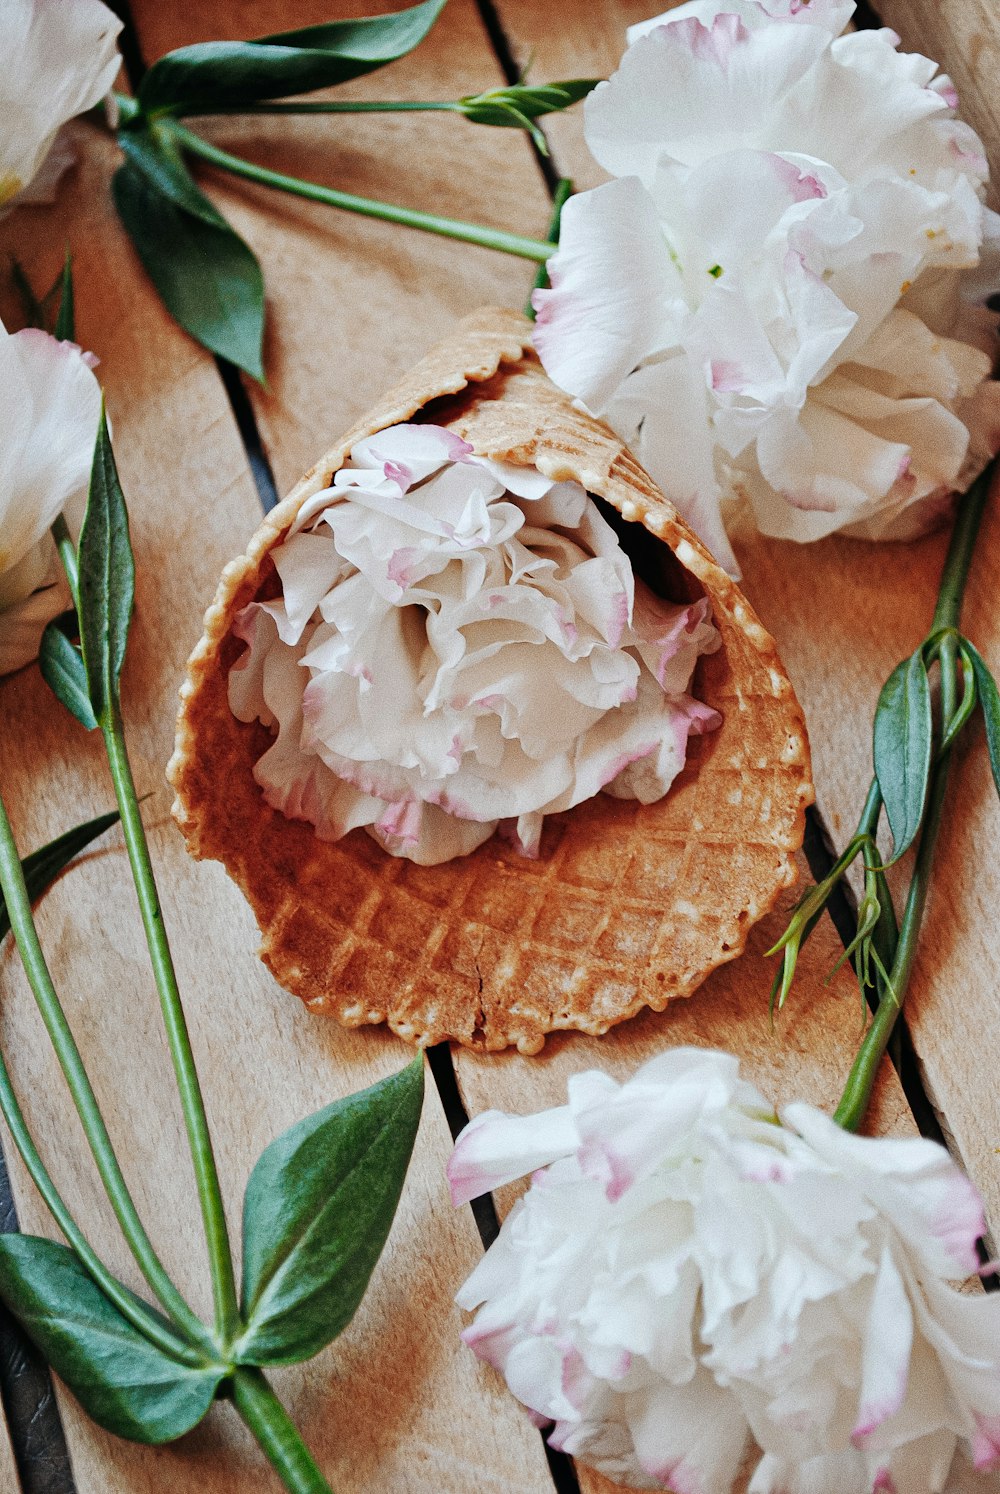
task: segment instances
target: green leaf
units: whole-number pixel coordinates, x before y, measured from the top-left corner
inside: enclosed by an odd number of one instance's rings
[[[125,502],[117,472],[102,401],[101,418],[96,441],[87,505],[79,542],[79,619],[82,651],[91,705],[98,725],[109,725],[118,706],[120,673],[124,659],[134,599],[134,567]]]
[[[22,865],[29,898],[33,902],[45,892],[59,874],[84,848],[119,820],[119,813],[115,811],[101,815],[77,826],[22,859]],[[0,893],[0,940],[5,937],[11,926],[5,902]]]
[[[103,1294],[68,1247],[42,1238],[14,1233],[0,1236],[0,1298],[94,1421],[107,1430],[134,1441],[157,1445],[181,1436],[200,1422],[210,1407],[224,1373],[223,1366],[192,1367],[179,1362],[150,1343]]]
[[[75,342],[75,310],[71,255],[67,248],[61,280],[60,297],[54,328],[54,336],[61,341]]]
[[[931,761],[933,728],[930,685],[922,650],[918,651],[898,665],[883,687],[875,714],[873,741],[874,767],[893,838],[893,857],[898,860],[914,841],[923,820]]]
[[[248,1182],[243,1211],[243,1315],[248,1328],[234,1350],[241,1364],[291,1364],[312,1357],[343,1330],[358,1307],[391,1228],[420,1119],[423,1090],[423,1060],[419,1058],[401,1072],[364,1091],[329,1106],[291,1128],[263,1152]]]
[[[458,101],[458,107],[465,117],[475,122],[494,126],[523,128],[525,120],[533,120],[544,115],[565,109],[582,99],[596,87],[600,79],[576,79],[542,85],[516,84],[475,95],[466,96]]]
[[[220,355],[263,382],[264,283],[261,268],[253,252],[197,188],[178,154],[159,147],[146,135],[126,147],[129,157],[113,178],[112,189],[117,211],[145,268],[169,312],[186,331],[211,352]]]
[[[1000,691],[992,674],[978,650],[968,640],[962,639],[961,651],[972,662],[979,699],[982,705],[985,729],[992,773],[998,794],[1000,794]]]
[[[141,110],[148,115],[164,112],[197,113],[200,107],[238,112],[241,106],[264,100],[281,98],[335,85],[371,72],[407,54],[423,40],[439,16],[446,0],[427,0],[404,11],[384,15],[325,23],[242,42],[217,41],[184,47],[162,57],[146,72],[137,95]]]
[[[80,649],[71,641],[63,627],[63,619],[50,621],[43,632],[39,654],[39,663],[41,674],[57,698],[86,729],[91,730],[97,727],[97,721],[91,704],[85,667]],[[76,615],[72,612],[66,615],[76,627]]]
[[[146,178],[148,184],[173,202],[175,206],[213,226],[225,228],[229,225],[198,187],[187,168],[170,121],[164,121],[145,128],[120,131],[119,142],[128,162]]]

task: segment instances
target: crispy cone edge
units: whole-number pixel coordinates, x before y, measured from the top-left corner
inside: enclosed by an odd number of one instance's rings
[[[578,408],[547,379],[530,347],[532,324],[512,311],[486,308],[465,319],[317,464],[263,521],[244,554],[226,567],[188,665],[168,779],[177,793],[173,811],[194,856],[219,859],[245,893],[262,931],[261,955],[281,985],[350,1026],[386,1021],[398,1035],[423,1045],[449,1038],[479,1049],[539,1052],[549,1031],[570,1027],[596,1035],[648,1006],[661,1011],[669,999],[690,994],[712,970],[742,952],[750,928],[796,878],[794,854],[802,845],[806,808],[814,799],[804,718],[773,641],[742,594],[612,432]],[[688,764],[666,798],[648,807],[599,796],[565,814],[547,817],[540,861],[530,863],[493,838],[472,855],[437,867],[420,867],[386,854],[360,829],[336,843],[321,841],[309,825],[287,819],[266,804],[251,772],[269,739],[263,728],[238,722],[228,706],[228,672],[243,646],[230,634],[233,617],[274,577],[270,555],[307,499],[327,486],[357,440],[421,412],[473,442],[478,453],[536,468],[556,480],[574,478],[664,543],[709,598],[723,649],[700,662],[694,693],[723,712],[722,728],[691,743]]]

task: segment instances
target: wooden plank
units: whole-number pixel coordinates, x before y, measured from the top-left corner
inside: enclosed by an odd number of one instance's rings
[[[930,620],[945,542],[941,533],[912,545],[874,546],[835,538],[807,548],[752,537],[739,546],[746,592],[779,643],[809,721],[820,810],[836,835],[845,841],[856,821],[871,772],[870,721],[880,686],[892,666],[922,638]],[[1000,1217],[1000,1114],[991,1077],[1000,1065],[1000,1039],[995,1020],[995,994],[1000,947],[995,911],[1000,890],[996,865],[997,811],[981,737],[962,752],[962,766],[940,847],[936,878],[907,1011],[925,1081],[958,1156],[984,1195],[995,1229]],[[883,13],[902,34],[904,47],[931,53],[954,75],[964,93],[967,117],[984,135],[996,182],[1000,177],[1000,122],[993,80],[1000,41],[1000,15],[984,0],[888,2]],[[626,25],[645,19],[652,8],[638,0],[568,1],[555,16],[525,0],[503,0],[499,12],[519,63],[534,55],[534,76],[607,75],[620,60]],[[989,538],[997,522],[996,504],[986,522],[969,595],[966,626],[994,667],[1000,665],[1000,623],[995,610],[998,560]],[[579,112],[547,122],[559,169],[573,176],[581,189],[604,178],[585,150]]]
[[[100,354],[124,485],[130,498],[138,571],[137,615],[126,673],[126,705],[139,790],[152,792],[145,811],[214,1132],[231,1221],[238,1234],[239,1196],[256,1155],[277,1132],[313,1109],[400,1067],[410,1052],[387,1033],[350,1033],[316,1020],[277,987],[254,956],[257,938],[248,910],[219,867],[192,863],[170,818],[163,769],[171,749],[176,689],[219,571],[257,523],[259,511],[245,456],[212,361],[172,327],[144,279],[110,207],[106,183],[117,152],[89,126],[77,127],[84,159],[54,208],[19,213],[3,224],[1,258],[14,249],[38,284],[52,279],[68,240],[76,254],[80,340]],[[450,1210],[442,1170],[450,1144],[433,1086],[391,1245],[356,1320],[332,1349],[307,1366],[274,1377],[338,1494],[382,1488],[423,1493],[550,1488],[538,1436],[456,1347],[460,1318],[451,1295],[480,1252],[471,1217]],[[41,935],[141,1211],[170,1267],[202,1311],[210,1307],[195,1194],[125,858],[115,838],[61,880],[42,906]],[[22,846],[31,847],[111,801],[100,749],[55,705],[32,668],[0,685],[0,778]],[[215,1494],[278,1486],[235,1417],[221,1407],[198,1432],[163,1450],[137,1448],[99,1433],[64,1395],[62,1409],[81,1494],[147,1494],[191,1488]],[[138,1285],[116,1234],[13,953],[6,946],[0,958],[0,1037],[38,1140],[70,1204],[115,1268]],[[25,1230],[47,1232],[50,1224],[13,1157],[18,1210]],[[344,329],[344,378],[365,355]]]
[[[8,1428],[2,1412],[0,1410],[0,1494],[19,1494],[20,1485]]]

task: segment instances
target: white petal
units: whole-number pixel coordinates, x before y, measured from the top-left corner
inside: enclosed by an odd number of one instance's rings
[[[472,1120],[459,1137],[446,1166],[453,1205],[457,1206],[574,1152],[578,1143],[576,1127],[569,1107],[563,1106],[529,1116],[514,1116],[498,1111],[483,1112]]]
[[[538,316],[534,342],[549,377],[597,412],[602,412],[625,377],[662,341],[667,323],[663,299],[679,288],[676,272],[661,234],[653,201],[634,178],[627,177],[570,198],[563,211],[559,250],[549,262],[550,290],[538,290],[533,297]]]
[[[0,82],[0,119],[4,122],[0,137],[0,203],[28,185],[41,167],[60,125],[99,102],[113,84],[120,63],[115,43],[123,23],[99,0],[75,0],[70,4],[50,4],[43,0],[14,0],[3,8],[5,64]]]

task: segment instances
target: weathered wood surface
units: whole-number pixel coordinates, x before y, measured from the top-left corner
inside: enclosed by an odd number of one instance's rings
[[[819,810],[841,845],[852,832],[871,777],[870,722],[881,685],[891,668],[914,648],[929,626],[946,540],[940,533],[913,545],[875,546],[836,538],[806,547],[753,537],[739,545],[746,592],[775,637],[804,706],[811,736]],[[1000,1068],[1000,1030],[996,1021],[1000,940],[995,911],[1000,893],[1000,817],[979,729],[956,772],[920,954],[907,1003],[907,1014],[927,1088],[958,1154],[984,1195],[990,1219],[1000,1222],[1000,1105],[991,1076]],[[904,48],[933,55],[958,83],[962,115],[983,135],[995,183],[1000,182],[1000,109],[995,82],[1000,66],[1000,10],[989,0],[891,0],[876,9],[901,35]],[[625,28],[652,13],[642,0],[571,1],[554,12],[524,0],[502,0],[501,15],[519,64],[533,54],[535,76],[607,75],[621,55]],[[995,669],[1000,668],[1000,620],[995,601],[1000,583],[1000,550],[995,540],[1000,515],[995,502],[985,522],[968,595],[965,627]],[[558,167],[583,189],[604,179],[585,148],[579,111],[546,122]]]
[[[234,1225],[243,1182],[258,1150],[290,1120],[399,1066],[407,1050],[380,1031],[346,1032],[305,1012],[257,964],[252,919],[218,867],[190,863],[169,820],[162,771],[170,749],[175,689],[218,572],[255,526],[258,509],[242,447],[214,364],[168,322],[143,278],[106,200],[114,147],[81,126],[84,163],[55,208],[23,213],[0,227],[0,255],[12,244],[41,282],[52,275],[67,238],[76,253],[81,340],[100,353],[140,566],[139,612],[126,681],[139,788],[156,790],[148,808],[168,927],[172,928]],[[449,1141],[433,1090],[400,1215],[364,1306],[343,1339],[311,1365],[277,1379],[338,1494],[375,1490],[539,1492],[552,1488],[538,1438],[493,1375],[456,1344],[461,1320],[450,1299],[480,1249],[467,1211],[451,1213],[442,1180]],[[204,175],[203,181],[261,257],[268,289],[268,390],[250,393],[280,491],[456,317],[484,300],[521,305],[533,275],[525,264]],[[127,1173],[167,1261],[206,1309],[204,1255],[177,1105],[148,1101],[172,1090],[123,852],[114,837],[59,884],[43,907],[42,932],[99,1092],[123,1097],[107,1106],[113,1134],[127,1139]],[[748,591],[782,646],[810,717],[821,804],[834,827],[847,830],[867,771],[867,726],[879,681],[925,628],[942,541],[878,554],[854,545],[744,547]],[[840,949],[830,925],[821,926],[804,956],[802,984],[773,1036],[768,1025],[766,944],[781,922],[772,914],[742,959],[718,972],[689,1004],[627,1024],[604,1039],[553,1038],[541,1059],[457,1057],[459,1080],[470,1112],[494,1105],[524,1111],[560,1101],[568,1073],[599,1063],[621,1076],[668,1043],[692,1042],[732,1048],[769,1096],[833,1103],[859,1032],[857,994],[849,975],[821,984]],[[550,211],[539,169],[522,138],[435,116],[211,123],[212,137],[260,161],[361,193],[540,235]],[[1000,1218],[993,1089],[997,1040],[988,1022],[996,973],[995,880],[979,889],[976,907],[952,906],[973,877],[972,824],[986,847],[998,842],[978,745],[963,790],[963,828],[942,848],[948,864],[912,995],[920,1053],[959,1150]],[[0,721],[31,724],[31,763],[24,754],[25,731],[0,730],[0,773],[23,846],[35,844],[111,799],[97,745],[63,719],[30,670],[0,686]],[[151,1494],[191,1487],[213,1494],[277,1484],[225,1409],[173,1449],[139,1450],[99,1434],[62,1398],[80,1494]],[[128,1270],[13,955],[3,951],[0,1036],[59,1182],[117,1266]],[[535,78],[607,73],[620,55],[625,25],[649,13],[649,5],[503,0],[497,11],[522,60],[535,49]],[[502,79],[473,0],[452,0],[437,31],[411,58],[349,89],[353,96],[451,98]],[[196,9],[135,0],[133,10],[146,59],[187,41],[245,35],[376,8],[369,0],[214,0]],[[576,117],[551,121],[558,163],[583,186],[593,179]],[[912,1126],[897,1083],[887,1073],[871,1121],[880,1132]],[[996,664],[999,626],[987,617],[991,575],[981,565],[972,628]],[[14,1167],[22,1226],[46,1230],[43,1214]],[[996,34],[984,0],[964,0],[940,12],[978,9]],[[610,1486],[581,1473],[589,1494]]]

